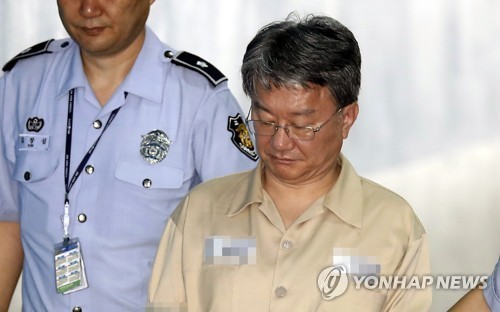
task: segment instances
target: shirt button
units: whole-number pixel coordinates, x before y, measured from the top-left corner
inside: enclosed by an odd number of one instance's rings
[[[95,168],[91,165],[87,165],[85,168],[86,173],[90,175],[91,174],[94,172]]]
[[[172,51],[169,50],[164,52],[164,56],[167,58],[172,58],[173,56],[174,55]]]
[[[287,250],[288,250],[292,248],[293,246],[293,242],[289,240],[285,240],[284,242],[283,240],[282,247]]]
[[[143,187],[146,188],[150,188],[152,185],[152,181],[149,179],[144,179],[142,183]]]
[[[281,286],[280,286],[275,289],[275,293],[277,297],[282,297],[286,296],[287,293],[287,289],[285,287]]]
[[[72,311],[73,312],[82,312],[83,311],[81,307],[77,306],[73,308]]]
[[[31,173],[28,171],[24,173],[24,179],[25,181],[29,181],[31,178]]]
[[[82,213],[78,215],[78,221],[81,223],[85,223],[87,219],[87,216],[83,213]]]
[[[93,122],[93,127],[96,129],[100,129],[102,125],[102,122],[99,120],[97,120]]]

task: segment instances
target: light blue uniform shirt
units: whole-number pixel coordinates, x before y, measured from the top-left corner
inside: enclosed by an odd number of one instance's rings
[[[486,300],[492,312],[500,312],[500,258],[495,267],[494,271],[488,279],[487,282],[487,287],[483,291]]]
[[[238,148],[228,123],[231,117],[242,117],[242,112],[225,81],[215,85],[199,72],[172,63],[171,55],[165,54],[170,48],[159,41],[151,30],[147,29],[145,43],[132,70],[105,106],[100,106],[84,74],[78,46],[70,39],[50,42],[47,53],[21,60],[0,79],[0,147],[0,220],[20,221],[25,255],[23,274],[23,311],[70,311],[77,305],[84,311],[144,311],[146,296],[151,268],[166,221],[178,203],[192,187],[210,178],[253,168],[256,162]],[[56,294],[53,254],[53,245],[63,240],[63,229],[61,220],[64,204],[64,164],[69,90],[75,89],[70,178],[85,154],[102,132],[112,110],[121,107],[114,120],[102,136],[87,165],[92,166],[82,172],[69,194],[71,220],[68,234],[80,238],[90,288],[66,295]],[[143,136],[155,129],[162,130],[172,142],[166,158],[156,164],[149,164],[141,157],[140,148]]]

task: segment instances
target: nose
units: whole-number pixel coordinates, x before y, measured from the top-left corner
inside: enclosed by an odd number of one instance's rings
[[[100,0],[82,0],[81,3],[80,8],[80,12],[81,16],[88,18],[90,18],[98,16],[102,14],[102,12],[100,4]]]
[[[272,137],[271,139],[271,143],[274,149],[279,150],[288,150],[292,148],[294,143],[292,139],[288,136],[288,129],[287,129],[283,127],[278,127],[275,133]]]

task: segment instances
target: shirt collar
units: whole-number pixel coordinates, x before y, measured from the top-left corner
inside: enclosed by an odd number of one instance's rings
[[[348,160],[341,153],[340,158],[341,171],[337,181],[331,190],[325,194],[323,206],[332,212],[345,222],[358,228],[362,228],[363,208],[363,196],[360,178]],[[229,206],[226,215],[231,217],[236,215],[253,204],[263,202],[262,174],[263,166],[261,160],[258,166],[249,173],[249,178],[245,180],[243,185],[237,189],[235,196],[229,202]]]
[[[363,193],[360,178],[351,164],[342,153],[339,158],[341,169],[341,171],[336,183],[330,191],[326,193],[323,206],[331,211],[345,222],[359,228],[362,228],[363,210]]]
[[[165,76],[164,67],[160,64],[171,60],[164,57],[164,52],[170,48],[162,43],[149,27],[146,27],[146,32],[144,44],[130,72],[122,84],[121,89],[126,92],[133,94],[153,102],[161,103],[165,84]],[[88,82],[83,70],[83,66],[79,48],[73,40],[69,40],[72,49],[71,54],[68,60],[68,64],[65,68],[61,76],[60,84],[58,90],[58,97],[66,94],[70,89],[88,86]]]
[[[248,179],[244,180],[243,185],[237,189],[236,193],[232,200],[229,202],[229,206],[226,214],[229,218],[236,215],[246,208],[255,203],[262,203],[263,201],[262,175],[263,165],[260,160],[258,164],[254,169],[250,171]]]

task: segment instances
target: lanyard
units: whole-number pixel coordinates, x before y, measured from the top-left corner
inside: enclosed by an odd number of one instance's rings
[[[74,89],[69,90],[68,103],[67,126],[66,137],[65,158],[64,169],[65,191],[65,195],[64,214],[62,218],[64,233],[64,240],[65,242],[69,241],[69,225],[70,221],[69,210],[69,202],[68,195],[71,189],[83,170],[94,151],[103,134],[113,121],[121,107],[119,107],[112,111],[106,124],[101,133],[92,146],[91,146],[73,174],[71,181],[69,178],[70,167],[71,151],[72,133],[73,129],[72,126],[73,118],[74,96]]]

